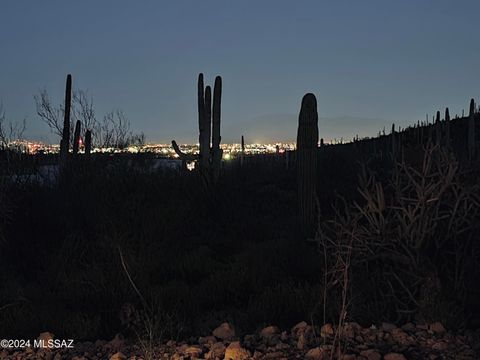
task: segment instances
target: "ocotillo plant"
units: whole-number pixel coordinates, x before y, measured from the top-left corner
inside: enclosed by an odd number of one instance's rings
[[[80,120],[77,120],[75,127],[74,134],[73,144],[72,148],[73,152],[74,155],[78,154],[80,143],[81,124]]]
[[[90,155],[92,148],[92,143],[91,132],[90,130],[86,130],[85,135],[84,143],[85,149],[85,153],[88,157]]]
[[[71,97],[72,77],[69,73],[66,80],[65,102],[64,111],[64,122],[63,127],[62,138],[60,144],[60,166],[63,167],[66,165],[68,156],[70,139],[70,123],[71,101]]]
[[[303,235],[308,236],[313,236],[314,225],[316,216],[315,212],[316,194],[317,160],[318,140],[319,136],[318,123],[317,102],[314,94],[308,93],[303,97],[298,122],[297,145],[297,175],[299,206],[299,212]]]
[[[470,104],[469,114],[468,125],[468,150],[469,156],[472,160],[473,159],[475,155],[475,123],[474,119],[475,107],[474,99],[471,99]]]
[[[200,73],[198,79],[198,112],[199,134],[199,156],[186,154],[182,153],[174,139],[172,145],[175,151],[182,160],[189,161],[197,160],[199,169],[202,175],[216,182],[220,173],[222,154],[220,147],[221,138],[220,133],[222,81],[220,76],[216,76],[213,94],[213,106],[212,103],[211,88],[208,86],[204,89],[203,74]]]

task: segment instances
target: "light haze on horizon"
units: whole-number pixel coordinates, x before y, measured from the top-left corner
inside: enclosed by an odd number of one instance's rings
[[[374,135],[384,127],[389,129],[392,123],[403,127],[449,106],[451,115],[460,114],[472,97],[479,103],[480,48],[479,31],[480,2],[473,0],[333,1],[249,0],[237,1],[205,0],[152,1],[101,0],[68,1],[62,0],[3,0],[0,9],[0,98],[8,120],[27,120],[26,138],[51,142],[58,142],[37,116],[33,96],[45,87],[56,104],[63,102],[66,73],[72,73],[74,88],[86,89],[93,97],[97,116],[101,117],[110,110],[122,109],[131,122],[133,132],[144,131],[148,142],[170,142],[173,138],[182,143],[196,143],[198,136],[196,85],[198,73],[204,72],[206,83],[212,85],[216,74],[223,77],[222,120],[222,142],[238,142],[243,133],[247,142],[287,141],[295,139],[300,101],[305,92],[313,92],[318,100],[320,136],[326,139]]]

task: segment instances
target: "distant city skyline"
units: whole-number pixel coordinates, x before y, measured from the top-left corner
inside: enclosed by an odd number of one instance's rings
[[[196,143],[198,136],[196,108],[196,84],[198,72],[204,72],[206,84],[212,84],[216,74],[223,77],[222,120],[222,142],[238,144],[241,134],[248,143],[285,142],[295,140],[301,97],[308,92],[313,92],[318,100],[320,137],[327,139],[373,136],[383,128],[389,129],[392,123],[403,127],[421,120],[448,106],[452,115],[461,114],[472,97],[479,102],[480,90],[478,85],[480,50],[477,37],[480,2],[471,0],[450,1],[440,0],[389,2],[377,0],[355,1],[293,1],[280,0],[223,2],[219,0],[164,2],[149,0],[138,2],[119,0],[68,2],[57,0],[34,1],[30,0],[12,1],[6,0],[0,10],[1,57],[0,62],[0,101],[3,105],[7,120],[28,122],[24,138],[54,143],[58,140],[41,121],[36,114],[33,96],[46,88],[55,104],[62,103],[66,74],[73,74],[73,87],[88,91],[93,98],[98,118],[112,110],[121,109],[132,123],[132,131],[145,133],[148,143],[169,143],[173,138],[182,143]]]

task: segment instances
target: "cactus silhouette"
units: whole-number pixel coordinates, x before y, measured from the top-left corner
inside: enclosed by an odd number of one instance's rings
[[[440,115],[440,111],[438,111],[436,112],[435,129],[435,141],[438,146],[442,145],[441,144],[441,126]]]
[[[72,150],[74,155],[78,154],[80,142],[81,124],[81,123],[78,119],[75,126],[73,143]]]
[[[448,147],[450,147],[450,120],[449,109],[448,106],[445,110],[445,145]]]
[[[244,137],[242,134],[241,139],[241,148],[240,161],[240,165],[243,166],[245,153],[245,146]]]
[[[316,182],[317,168],[317,156],[319,132],[318,129],[318,123],[317,102],[314,94],[308,93],[303,97],[298,122],[297,145],[297,175],[299,206],[299,212],[302,231],[305,236],[312,236],[314,227],[315,217]]]
[[[71,74],[68,73],[66,81],[65,99],[64,112],[64,122],[63,127],[62,138],[60,144],[60,167],[65,167],[67,163],[69,149],[70,137],[70,112],[71,112],[72,78]]]
[[[203,175],[209,180],[216,182],[220,174],[221,162],[223,152],[220,148],[221,137],[220,135],[222,80],[218,75],[215,80],[213,95],[213,105],[210,85],[204,88],[203,74],[200,73],[198,79],[198,112],[199,134],[199,155],[195,155],[182,153],[175,140],[172,141],[172,145],[179,158],[185,161],[190,161],[197,160],[200,172]]]
[[[475,123],[474,119],[475,107],[474,99],[471,99],[470,104],[469,112],[468,125],[468,150],[469,156],[472,160],[473,159],[475,155]]]
[[[91,131],[86,129],[84,143],[85,149],[85,153],[88,157],[91,153],[92,147],[92,142]]]

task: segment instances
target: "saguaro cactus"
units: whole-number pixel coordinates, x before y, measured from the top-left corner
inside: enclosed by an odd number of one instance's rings
[[[78,119],[75,126],[73,144],[72,148],[74,156],[75,155],[78,154],[80,143],[81,124],[81,123]]]
[[[319,138],[318,123],[317,102],[314,94],[308,93],[303,97],[298,122],[297,145],[297,175],[299,206],[299,213],[303,234],[306,236],[312,236],[313,234],[315,219],[317,161],[318,139]]]
[[[470,104],[469,114],[468,125],[468,150],[469,156],[472,160],[473,159],[475,155],[475,123],[474,119],[475,107],[474,99],[471,99]]]
[[[395,157],[396,153],[396,139],[395,125],[393,122],[391,130],[391,140],[392,152],[392,156]]]
[[[445,110],[445,145],[448,147],[450,147],[450,120],[449,109],[448,106]]]
[[[220,135],[221,113],[222,80],[220,76],[216,76],[213,94],[213,105],[210,86],[204,87],[203,74],[200,73],[198,79],[198,112],[199,134],[199,156],[186,154],[182,153],[174,139],[172,145],[175,151],[180,158],[185,161],[190,161],[197,160],[199,169],[202,174],[207,176],[215,183],[220,173],[221,161],[223,152],[220,148],[221,137]]]
[[[436,145],[440,146],[441,144],[441,126],[440,115],[440,111],[438,111],[436,112],[435,129],[435,139]]]
[[[71,101],[71,97],[72,77],[69,73],[66,80],[65,100],[64,111],[64,122],[63,127],[62,138],[60,144],[60,166],[63,167],[66,165],[68,156],[70,139],[70,123]]]
[[[241,139],[241,148],[240,161],[240,165],[243,166],[245,153],[245,146],[244,137],[242,134]]]
[[[85,135],[84,143],[85,149],[85,153],[88,157],[91,154],[92,146],[91,130],[86,130]]]

